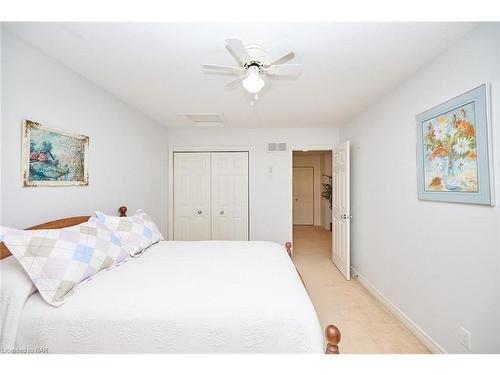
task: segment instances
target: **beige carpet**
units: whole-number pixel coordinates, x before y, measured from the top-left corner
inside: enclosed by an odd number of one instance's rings
[[[388,354],[403,353],[430,353],[427,349],[381,304],[373,298],[357,280],[353,279],[347,282],[331,261],[331,233],[319,227],[305,226],[296,226],[293,231],[294,251],[294,260],[297,268],[302,276],[319,317],[320,322],[323,328],[330,324],[336,324],[341,331],[342,337],[340,345],[341,353],[356,353],[361,354],[384,353]]]

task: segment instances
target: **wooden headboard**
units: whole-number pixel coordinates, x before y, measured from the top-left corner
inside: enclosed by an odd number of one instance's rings
[[[26,230],[49,229],[59,229],[68,227],[80,224],[88,221],[91,216],[78,216],[76,217],[70,217],[56,220],[36,225],[32,227],[26,228]],[[0,260],[12,255],[8,249],[3,242],[0,241]],[[118,209],[121,217],[126,217],[127,207],[123,206]]]

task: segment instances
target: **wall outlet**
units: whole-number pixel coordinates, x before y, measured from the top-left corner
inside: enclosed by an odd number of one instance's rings
[[[471,333],[464,328],[462,327],[460,327],[460,340],[461,344],[469,350],[472,350],[471,335]]]

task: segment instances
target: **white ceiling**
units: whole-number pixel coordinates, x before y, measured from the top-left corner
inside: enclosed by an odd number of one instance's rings
[[[272,23],[265,24],[239,23],[4,23],[4,29],[38,48],[165,126],[187,126],[178,113],[223,113],[229,128],[329,127],[340,126],[427,63],[473,28],[476,24],[470,23]],[[225,90],[224,85],[233,77],[203,73],[203,63],[236,64],[225,48],[224,39],[230,37],[241,38],[247,44],[258,44],[269,49],[281,39],[289,40],[297,56],[289,62],[303,64],[303,72],[297,80],[274,80],[264,89],[255,105],[250,107],[250,96],[240,87]]]

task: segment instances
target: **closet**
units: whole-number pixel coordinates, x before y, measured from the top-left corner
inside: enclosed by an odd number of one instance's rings
[[[173,173],[173,228],[174,240],[248,240],[248,152],[174,152]]]

